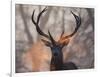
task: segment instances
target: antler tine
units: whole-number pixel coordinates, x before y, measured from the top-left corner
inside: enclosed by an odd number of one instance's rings
[[[34,9],[32,16],[31,17],[32,21],[34,24],[35,26],[36,24],[36,22],[34,20],[34,14],[35,10]]]
[[[47,10],[47,7],[45,7],[39,14],[37,18],[37,23],[39,23],[40,18],[43,13]]]
[[[64,24],[62,28],[63,29],[61,35],[60,36],[60,40],[63,36],[64,32]]]
[[[37,19],[37,23],[34,19],[34,14],[35,10],[33,11],[32,18],[31,17],[32,21],[36,27],[37,32],[41,35],[49,39],[49,36],[43,32],[42,31],[39,27],[39,22],[40,18],[42,15],[46,10],[46,8],[44,8],[39,14]]]
[[[73,15],[76,21],[76,27],[74,31],[72,31],[74,32],[69,35],[64,37],[62,38],[65,39],[69,37],[72,37],[78,30],[81,24],[81,18],[80,17],[76,15],[71,11],[71,12]]]
[[[55,45],[56,42],[53,38],[48,29],[48,33],[50,37],[50,39],[53,45]]]

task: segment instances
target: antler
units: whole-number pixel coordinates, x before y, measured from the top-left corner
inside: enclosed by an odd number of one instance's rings
[[[80,17],[76,15],[71,11],[71,12],[74,17],[76,21],[76,27],[74,31],[72,31],[74,32],[69,35],[65,36],[63,36],[64,32],[64,30],[62,33],[59,41],[68,39],[68,38],[73,36],[78,30],[81,24],[81,18]]]
[[[35,10],[33,11],[32,18],[31,17],[32,21],[36,27],[37,32],[41,35],[49,39],[49,36],[43,32],[42,31],[39,27],[39,22],[40,18],[45,11],[47,10],[46,7],[38,14],[37,21],[34,20],[34,14]]]
[[[37,19],[37,21],[34,20],[34,15],[35,9],[33,12],[32,17],[32,21],[36,27],[37,32],[41,35],[45,37],[51,41],[52,45],[56,45],[57,42],[55,41],[49,31],[48,29],[48,34],[50,35],[48,35],[43,32],[42,31],[39,27],[39,24],[40,18],[42,15],[47,9],[46,7],[38,14]],[[76,27],[74,31],[72,31],[74,32],[69,35],[65,36],[63,36],[64,32],[64,29],[60,37],[60,41],[59,39],[58,42],[63,42],[61,43],[66,42],[67,44],[66,40],[70,37],[71,37],[76,33],[79,28],[81,24],[81,18],[80,17],[76,15],[71,11],[71,12],[74,17],[76,21]],[[49,45],[51,43],[49,41],[43,40],[44,41],[48,42]]]

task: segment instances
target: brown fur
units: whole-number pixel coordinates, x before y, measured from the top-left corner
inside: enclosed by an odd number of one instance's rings
[[[51,56],[50,48],[45,46],[43,42],[42,41],[38,41],[40,42],[34,44],[26,53],[24,53],[22,58],[23,60],[23,64],[25,68],[29,71],[46,71],[50,70],[50,66]]]

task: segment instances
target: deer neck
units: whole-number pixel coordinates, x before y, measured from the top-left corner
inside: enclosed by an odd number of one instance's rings
[[[52,56],[51,61],[51,67],[50,65],[51,70],[62,70],[63,62],[63,56],[62,51],[61,54],[60,52],[58,56]]]

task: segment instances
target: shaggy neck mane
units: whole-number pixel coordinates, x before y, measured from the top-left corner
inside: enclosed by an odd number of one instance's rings
[[[63,53],[59,54],[59,56],[52,56],[51,60],[51,64],[50,69],[53,70],[62,70],[63,64],[63,54],[61,54]]]

